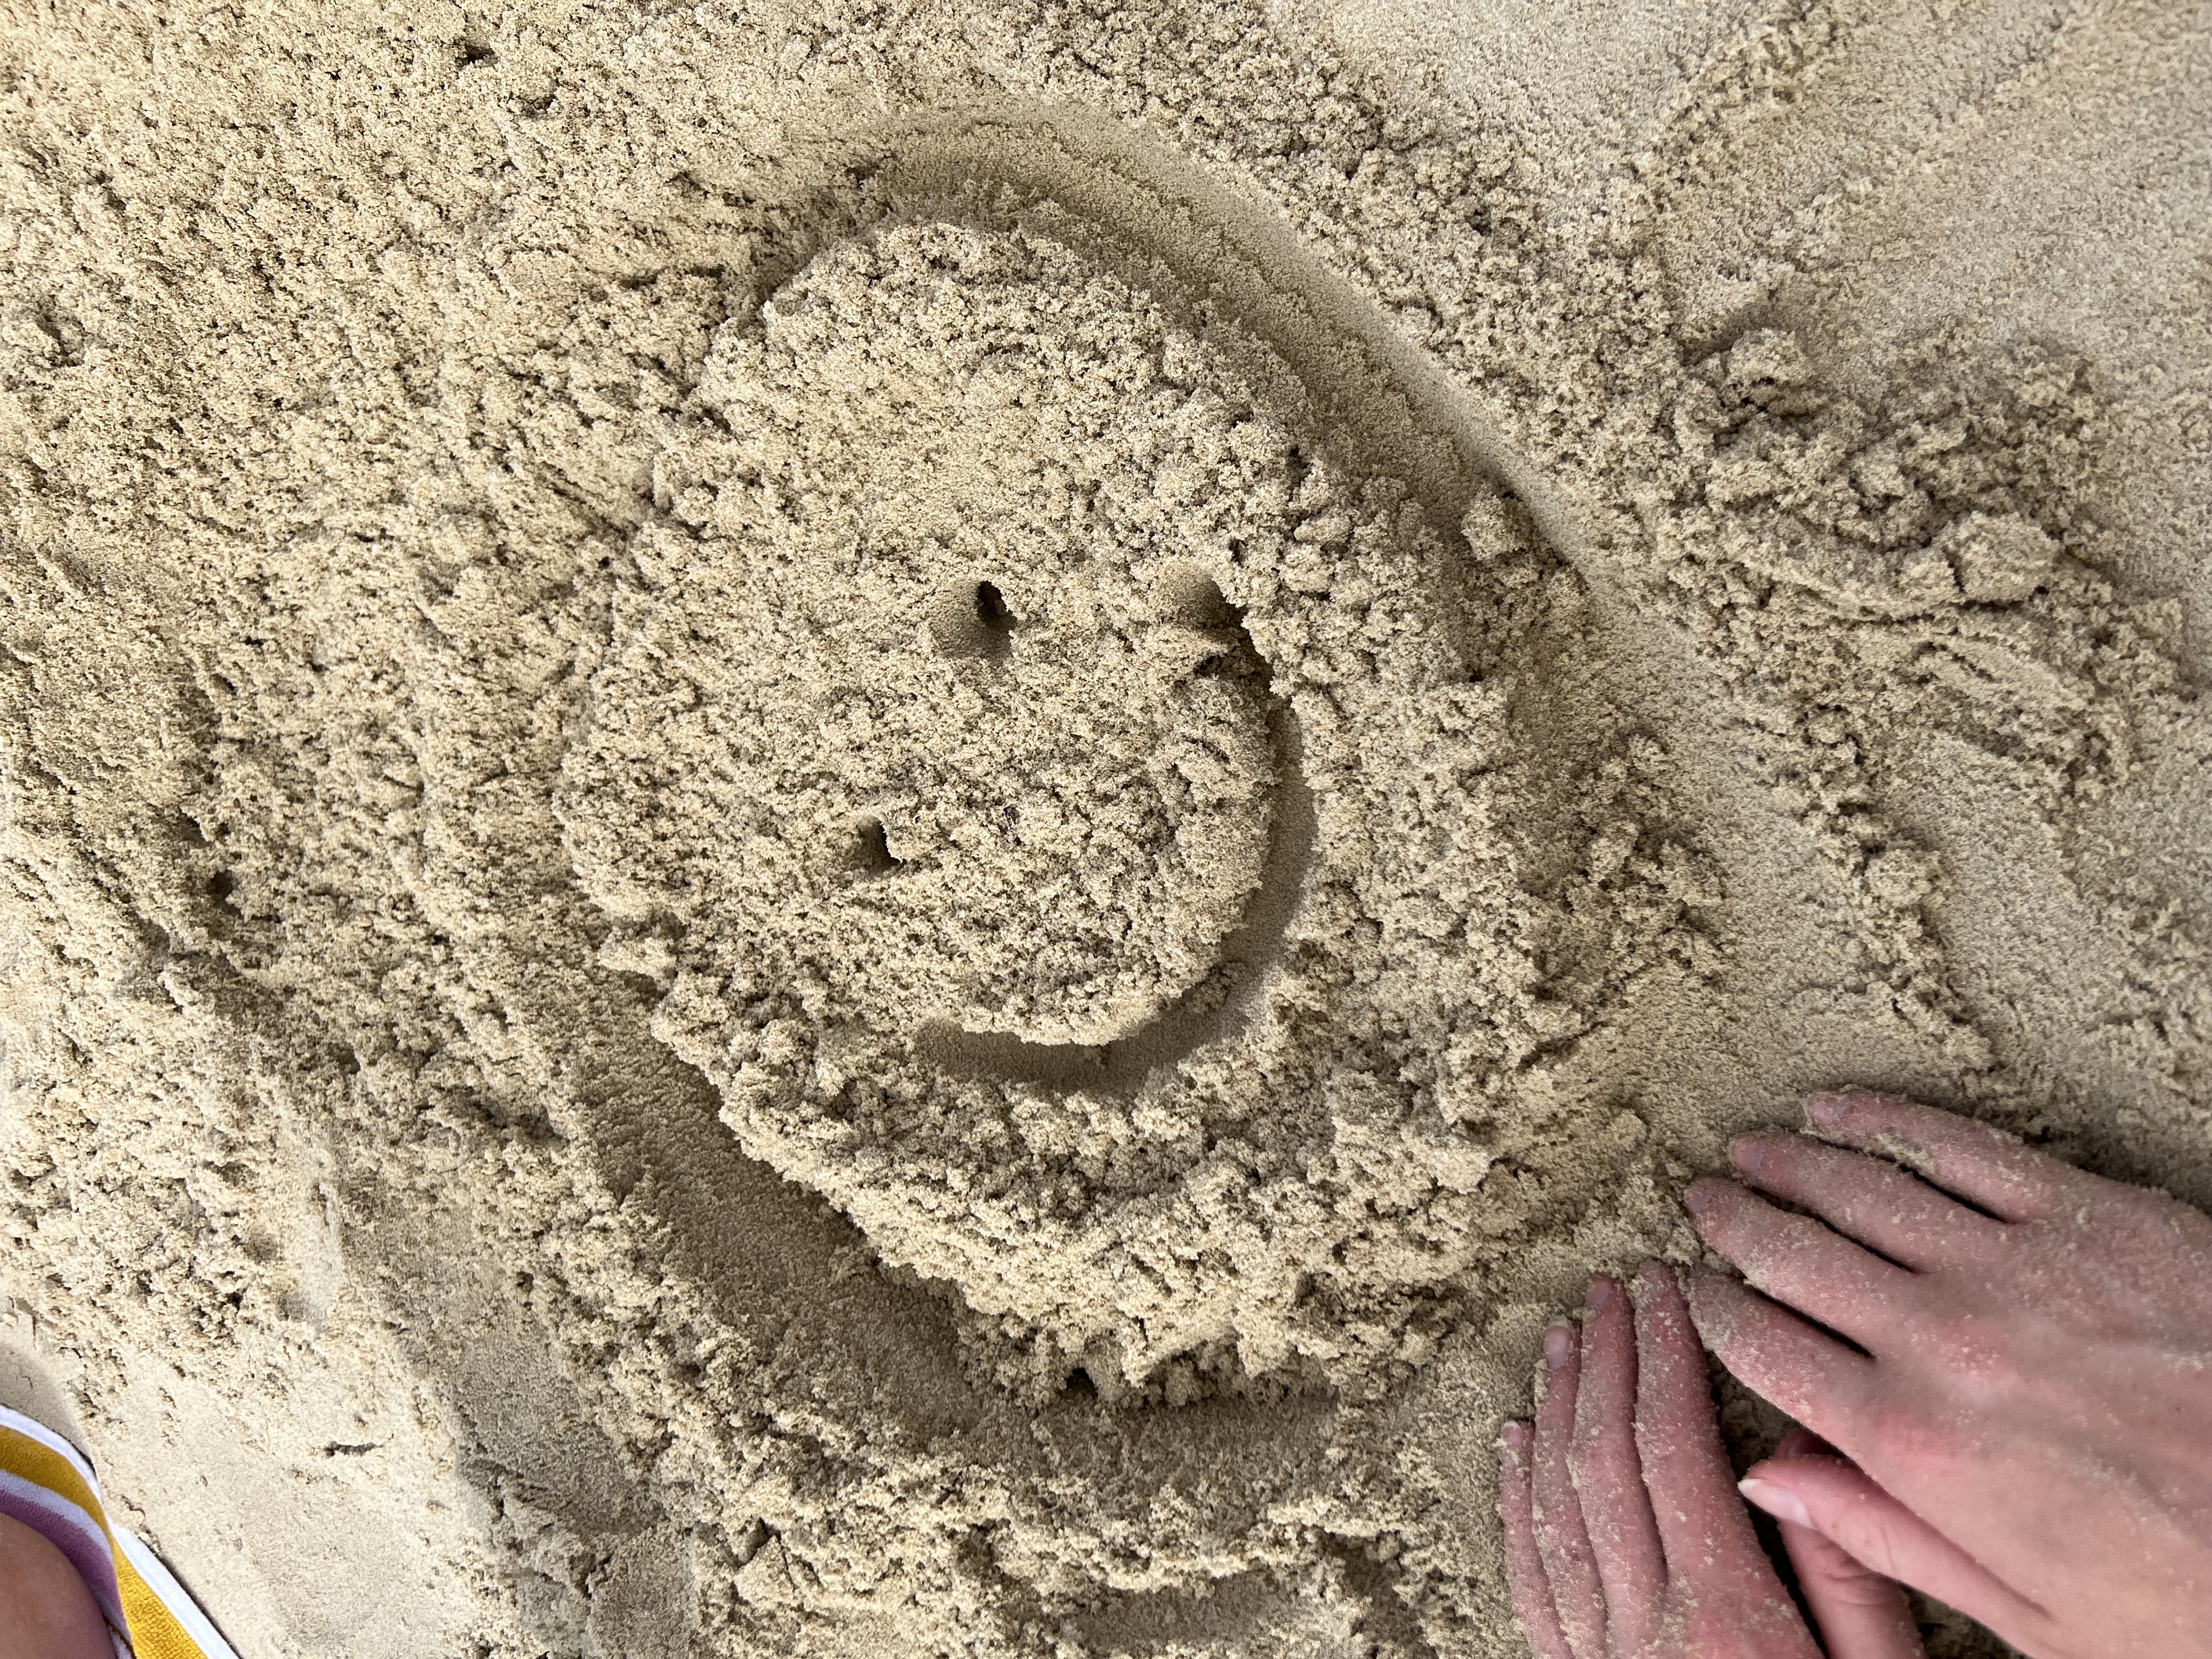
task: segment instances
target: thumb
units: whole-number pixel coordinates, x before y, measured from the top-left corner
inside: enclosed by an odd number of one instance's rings
[[[1832,1543],[1872,1573],[1908,1583],[1984,1625],[2016,1646],[2033,1646],[2049,1620],[2043,1609],[2015,1592],[1846,1461],[1825,1455],[1771,1459],[1754,1467],[1740,1484],[1745,1498],[1789,1528],[1806,1528]]]
[[[1817,1626],[1824,1651],[1832,1659],[1925,1659],[1924,1646],[1898,1582],[1867,1566],[1828,1537],[1809,1526],[1784,1520],[1778,1528],[1805,1601]],[[1802,1428],[1793,1430],[1775,1449],[1777,1462],[1816,1456],[1842,1461],[1826,1443]]]

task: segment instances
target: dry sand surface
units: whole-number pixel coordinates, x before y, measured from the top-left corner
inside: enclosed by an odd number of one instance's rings
[[[1693,1251],[1674,1193],[1810,1087],[1856,1079],[1974,1112],[2106,1173],[2212,1195],[2212,13],[2174,0],[1190,0],[510,4],[12,2],[0,8],[0,1390],[44,1366],[124,1502],[247,1655],[1509,1656],[1492,1485],[1498,1425],[1522,1407],[1540,1330],[1593,1269]],[[1778,1425],[1737,1398],[1730,1432],[1747,1457]]]

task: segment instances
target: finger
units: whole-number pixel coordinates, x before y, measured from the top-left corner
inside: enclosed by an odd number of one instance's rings
[[[1842,1547],[1811,1528],[1785,1522],[1778,1528],[1805,1601],[1829,1659],[1924,1659],[1924,1645],[1900,1584],[1859,1563]]]
[[[1698,1334],[1731,1374],[1780,1409],[1848,1451],[1856,1449],[1856,1407],[1872,1372],[1874,1362],[1735,1279],[1709,1270],[1699,1270],[1692,1279],[1691,1304]]]
[[[1984,1123],[1899,1099],[1859,1091],[1814,1095],[1808,1102],[1808,1115],[1818,1132],[1851,1146],[1879,1152],[2006,1222],[2029,1220],[2050,1213],[2078,1195],[2090,1178]]]
[[[1617,1281],[1601,1275],[1591,1283],[1583,1328],[1571,1470],[1603,1592],[1611,1649],[1615,1655],[1643,1652],[1658,1634],[1666,1589],[1665,1562],[1636,1444],[1637,1349],[1633,1313]]]
[[[1536,1659],[1576,1659],[1559,1624],[1536,1542],[1530,1466],[1534,1435],[1527,1423],[1513,1422],[1506,1424],[1500,1444],[1500,1515],[1504,1528],[1508,1583],[1514,1614]]]
[[[1830,1659],[1924,1659],[1924,1648],[1902,1590],[1897,1582],[1868,1567],[1840,1546],[1814,1528],[1784,1520],[1778,1528],[1802,1594]],[[1776,1449],[1773,1462],[1781,1462],[1793,1457],[1827,1456],[1835,1461],[1831,1447],[1800,1427],[1792,1431]]]
[[[1696,1591],[1744,1589],[1751,1583],[1753,1563],[1765,1561],[1735,1488],[1735,1477],[1719,1439],[1703,1352],[1672,1268],[1650,1261],[1638,1275],[1635,1322],[1638,1340],[1637,1443],[1668,1574],[1688,1582]]]
[[[2007,1586],[1846,1461],[1808,1457],[1762,1462],[1752,1470],[1741,1486],[1745,1497],[1779,1521],[1812,1529],[1837,1545],[1872,1572],[1908,1583],[1983,1624],[2014,1645],[2031,1651],[2047,1650],[2050,1619],[2039,1606]]]
[[[1869,1253],[1813,1218],[1785,1212],[1732,1182],[1706,1178],[1692,1183],[1683,1200],[1699,1236],[1710,1247],[1737,1265],[1754,1288],[1874,1351],[1898,1337],[1917,1301],[1915,1275]]]
[[[1830,1146],[1805,1135],[1778,1132],[1742,1137],[1730,1146],[1730,1158],[1747,1182],[1766,1192],[1810,1210],[1840,1232],[1909,1268],[1923,1271],[1987,1256],[2002,1231],[2001,1225],[1889,1163]]]
[[[1537,1546],[1562,1630],[1577,1659],[1604,1659],[1605,1646],[1603,1590],[1570,1469],[1579,1371],[1579,1342],[1573,1325],[1562,1321],[1547,1330],[1544,1346],[1545,1373],[1535,1416],[1532,1478]]]

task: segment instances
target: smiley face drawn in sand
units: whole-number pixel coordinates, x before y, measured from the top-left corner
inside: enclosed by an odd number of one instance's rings
[[[853,809],[841,815],[830,799],[820,855],[844,868],[823,899],[826,914],[877,1002],[972,1035],[1003,1035],[1035,1045],[1104,1045],[1141,1029],[1207,975],[1262,875],[1276,782],[1261,672],[1212,581],[1191,565],[1155,560],[1150,570],[1088,558],[1023,568],[1018,550],[984,546],[968,557],[892,559],[867,574],[871,610],[882,623],[822,654],[826,740],[841,744],[836,783]],[[962,565],[997,574],[971,580]]]
[[[662,465],[735,474],[679,501],[717,549],[752,536],[757,553],[723,569],[692,568],[636,637],[654,640],[647,657],[610,667],[596,697],[602,755],[634,714],[661,730],[667,625],[711,652],[712,696],[678,724],[697,723],[731,798],[714,811],[730,835],[719,886],[779,896],[746,924],[794,977],[819,977],[822,1011],[834,1024],[893,1037],[961,1035],[1038,1047],[1103,1047],[1140,1030],[1212,975],[1264,873],[1278,781],[1265,666],[1206,566],[1158,532],[1158,502],[1141,474],[1081,476],[1052,459],[1094,443],[1112,404],[1157,380],[1158,364],[1131,339],[1087,342],[1091,362],[1035,395],[1047,366],[974,335],[965,296],[944,278],[978,252],[973,236],[933,251],[939,275],[905,320],[910,331],[948,336],[933,406],[916,403],[859,432],[811,431],[803,465],[847,479],[836,498],[748,487],[743,458],[678,451]],[[716,368],[732,396],[781,400],[769,351],[735,338]],[[625,891],[625,870],[652,871],[617,855],[599,867],[602,902],[643,918],[669,908],[662,888]],[[770,307],[774,345],[804,353],[811,294],[791,318]],[[640,566],[692,556],[682,529],[641,539]]]
[[[1478,508],[1474,560],[1453,553],[1401,483],[1356,472],[1264,404],[1228,349],[1093,259],[1034,229],[925,218],[830,245],[750,318],[723,326],[684,425],[656,465],[657,520],[639,532],[560,802],[575,870],[616,928],[601,957],[662,982],[654,1031],[714,1081],[745,1149],[843,1207],[890,1259],[947,1280],[1049,1381],[1074,1365],[1137,1382],[1170,1360],[1246,1374],[1397,1344],[1407,1298],[1450,1274],[1472,1246],[1495,1078],[1569,1029],[1540,993],[1563,925],[1528,889],[1512,824],[1559,782],[1552,762],[1514,737],[1506,685],[1469,667],[1468,637],[1514,633],[1513,596],[1545,593],[1544,562],[1492,493]],[[1571,925],[1604,928],[1609,898]]]

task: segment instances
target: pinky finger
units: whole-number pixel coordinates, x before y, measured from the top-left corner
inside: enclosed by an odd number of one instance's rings
[[[1553,1599],[1536,1540],[1531,1468],[1534,1436],[1526,1422],[1510,1422],[1505,1425],[1500,1444],[1500,1515],[1504,1527],[1508,1583],[1515,1616],[1536,1659],[1573,1659]]]

